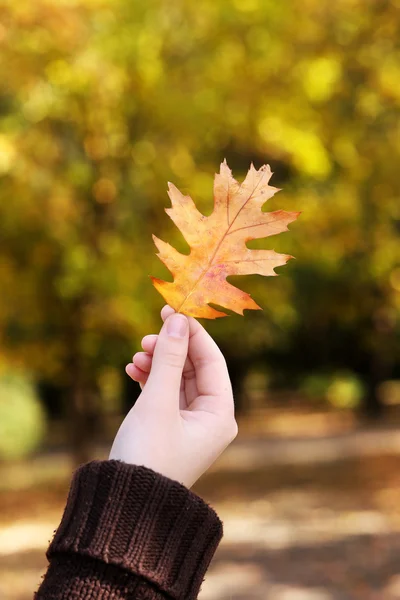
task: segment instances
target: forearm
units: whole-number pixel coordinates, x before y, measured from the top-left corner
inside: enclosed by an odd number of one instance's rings
[[[207,568],[222,536],[222,525],[214,511],[197,496],[178,483],[143,467],[136,467],[113,461],[90,463],[79,469],[74,477],[63,519],[48,552],[49,568],[35,600],[76,600],[89,598],[93,600],[131,600],[135,599],[158,600],[164,598],[179,600],[194,600],[197,596]]]

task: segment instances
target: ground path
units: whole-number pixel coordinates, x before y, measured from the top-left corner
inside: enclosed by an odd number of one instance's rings
[[[293,424],[292,431],[263,431],[252,425],[244,424],[242,435],[220,460],[212,471],[198,483],[196,490],[215,507],[225,522],[225,538],[219,549],[202,590],[202,600],[400,600],[400,430],[392,424],[377,428],[363,429],[348,426],[310,427],[311,418],[303,427]],[[0,479],[0,600],[31,600],[32,593],[45,566],[44,551],[59,520],[65,498],[69,468],[68,456],[61,452],[38,457],[29,464],[3,468]],[[9,490],[12,478],[14,490]]]

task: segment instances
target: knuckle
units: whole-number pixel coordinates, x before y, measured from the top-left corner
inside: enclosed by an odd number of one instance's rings
[[[226,421],[226,434],[230,442],[234,440],[237,436],[238,432],[238,425],[234,416],[230,416]]]
[[[231,433],[231,439],[232,441],[237,437],[238,433],[238,425],[235,419],[232,420],[230,435]]]
[[[193,360],[193,364],[195,368],[199,368],[199,369],[209,365],[210,364],[210,360],[209,358],[201,357],[195,357]]]
[[[184,369],[184,375],[186,379],[195,379],[196,375],[196,372],[194,368]]]
[[[208,357],[200,356],[202,357],[197,357],[193,360],[193,364],[196,369],[200,369],[207,368],[211,366],[217,366],[221,367],[222,363],[219,357],[213,356]]]
[[[163,363],[167,366],[169,367],[178,368],[182,369],[184,357],[179,353],[175,352],[169,352],[164,355],[163,359]]]

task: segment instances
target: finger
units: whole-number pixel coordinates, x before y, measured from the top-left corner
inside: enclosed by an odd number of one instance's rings
[[[188,405],[199,395],[204,396],[218,396],[224,403],[223,408],[229,407],[234,409],[231,384],[225,359],[218,346],[201,324],[197,320],[192,317],[188,317],[189,325],[189,342],[188,355],[184,372],[188,382],[187,389]],[[170,315],[175,312],[169,305],[165,305],[160,313],[164,321]]]
[[[147,352],[138,352],[133,356],[132,363],[142,372],[140,382],[143,378],[143,373],[147,374],[151,371],[152,356],[158,337],[155,333],[144,337],[141,344],[143,349]],[[190,404],[198,395],[196,380],[196,376],[192,361],[187,356],[183,371],[183,376],[185,380],[184,390],[185,402],[181,403],[180,408],[187,408]]]
[[[158,402],[162,395],[166,402],[176,402],[176,408],[179,408],[179,394],[183,370],[187,355],[188,350],[189,330],[188,318],[180,314],[171,314],[165,321],[160,331],[153,355],[152,365],[148,381],[146,387],[146,392]]]
[[[227,405],[233,408],[232,388],[225,359],[217,344],[200,323],[195,318],[189,317],[189,328],[190,332],[188,356],[192,363],[196,373],[197,386],[199,395],[206,396],[217,396],[224,405],[224,409]]]
[[[153,334],[149,335],[146,335],[142,340],[141,345],[144,351],[152,355],[158,338],[158,334]]]
[[[161,316],[163,321],[165,322],[166,318],[168,318],[170,315],[175,313],[174,309],[172,309],[169,305],[165,305],[161,311]],[[189,357],[187,357],[184,368],[183,373],[186,375],[190,375],[193,371],[193,365]],[[190,332],[189,330],[189,334],[190,336]]]
[[[191,404],[197,397],[199,394],[197,386],[196,377],[196,373],[192,362],[189,356],[187,356],[184,367],[183,371],[184,381],[184,386],[185,404],[184,408],[188,408]],[[175,312],[169,305],[165,305],[161,311],[161,316],[164,321],[169,316]],[[183,408],[182,403],[181,404],[181,408]],[[190,325],[190,318],[189,323]],[[190,336],[190,329],[189,334]]]
[[[174,313],[175,311],[173,308],[168,305],[166,305],[162,308],[161,313],[161,317],[163,321],[165,321],[167,317]]]
[[[133,357],[132,361],[135,366],[141,370],[146,373],[149,373],[151,369],[152,360],[152,356],[144,352],[137,352]]]
[[[141,388],[146,382],[148,378],[148,373],[144,372],[135,365],[133,363],[129,363],[125,368],[125,370],[129,377],[140,384]]]

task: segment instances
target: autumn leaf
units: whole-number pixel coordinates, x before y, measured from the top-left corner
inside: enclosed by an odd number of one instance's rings
[[[278,275],[273,270],[284,264],[293,257],[270,250],[247,248],[246,243],[251,240],[278,234],[288,230],[288,225],[298,217],[299,213],[280,210],[273,212],[263,212],[262,208],[265,202],[279,190],[268,184],[273,173],[267,164],[257,170],[251,165],[244,182],[240,185],[233,177],[231,171],[224,160],[214,182],[214,210],[210,216],[204,216],[199,212],[190,196],[185,196],[172,184],[168,185],[172,208],[164,209],[182,233],[190,248],[190,254],[186,255],[180,253],[169,244],[153,236],[154,241],[159,251],[158,256],[171,272],[174,279],[171,283],[152,277],[153,284],[169,305],[177,311],[189,316],[212,319],[228,315],[209,306],[210,302],[241,314],[246,309],[260,309],[251,296],[226,281],[226,277],[233,275],[258,274],[268,276]]]

